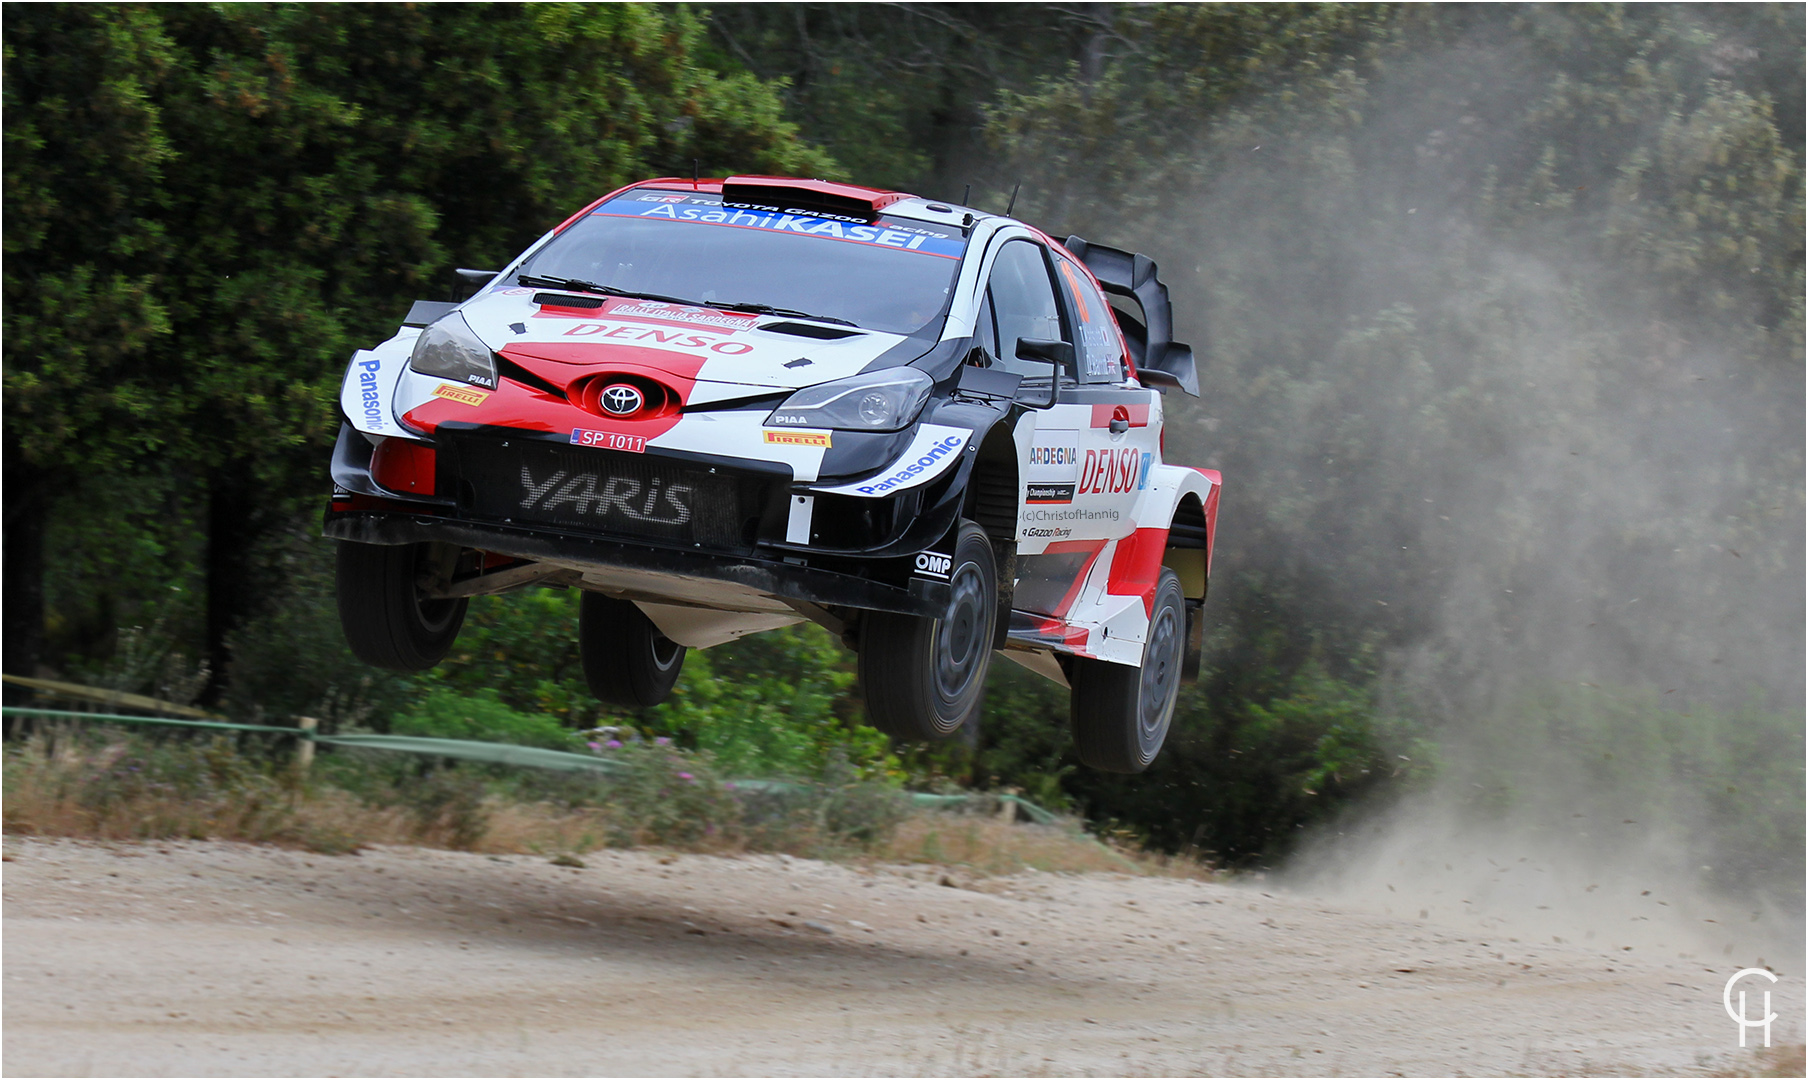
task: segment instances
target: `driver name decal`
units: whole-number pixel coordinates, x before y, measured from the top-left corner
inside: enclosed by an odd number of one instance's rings
[[[708,310],[653,301],[630,300],[617,302],[606,310],[608,315],[623,318],[644,319],[712,327],[728,333],[736,333],[754,328],[757,319],[755,315]]]

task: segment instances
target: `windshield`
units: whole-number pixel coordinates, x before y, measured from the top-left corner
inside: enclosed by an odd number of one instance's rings
[[[608,201],[557,236],[522,265],[517,276],[567,278],[634,293],[658,294],[698,303],[763,305],[847,322],[868,329],[909,335],[937,317],[947,301],[966,241],[958,229],[883,216],[874,223],[724,204],[715,193],[638,189]]]

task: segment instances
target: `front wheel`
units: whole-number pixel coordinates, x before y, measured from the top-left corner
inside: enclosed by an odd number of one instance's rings
[[[1177,574],[1163,567],[1158,581],[1140,668],[1088,658],[1074,658],[1071,671],[1071,720],[1077,753],[1083,764],[1100,771],[1131,774],[1145,771],[1161,749],[1172,720],[1180,683],[1186,624],[1183,595]]]
[[[962,521],[949,570],[950,600],[941,618],[879,612],[868,615],[862,627],[858,668],[866,700],[868,723],[895,738],[908,741],[945,739],[959,731],[978,710],[990,662],[998,595],[993,549],[984,531],[976,523]]]
[[[440,576],[458,556],[458,548],[446,544],[420,543],[391,546],[342,541],[338,545],[335,580],[338,607],[343,633],[354,655],[367,664],[399,671],[423,671],[433,667],[448,654],[459,633],[468,605],[468,598],[427,598],[418,584],[424,575]]]
[[[687,649],[665,637],[639,607],[632,602],[585,591],[581,599],[579,633],[580,654],[586,682],[594,696],[606,703],[633,708],[649,708],[665,701],[676,684]]]

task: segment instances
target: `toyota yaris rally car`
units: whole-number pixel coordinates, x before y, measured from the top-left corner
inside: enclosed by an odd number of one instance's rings
[[[1152,762],[1166,735],[1179,686],[1197,667],[1219,492],[1218,474],[1163,461],[1163,390],[1197,393],[1194,356],[1172,339],[1168,295],[1148,258],[1070,238],[1063,244],[1018,221],[908,195],[811,180],[737,176],[726,180],[648,180],[603,197],[548,233],[500,272],[460,270],[478,291],[460,304],[417,302],[395,337],[352,358],[343,387],[326,534],[338,539],[337,599],[348,644],[365,662],[405,671],[432,667],[451,649],[470,597],[536,585],[583,589],[579,634],[586,681],[599,698],[631,707],[653,706],[672,689],[686,651],[810,619],[855,648],[870,723],[901,739],[947,738],[973,719],[994,652],[1069,687],[1078,756],[1095,769],[1138,773]]]

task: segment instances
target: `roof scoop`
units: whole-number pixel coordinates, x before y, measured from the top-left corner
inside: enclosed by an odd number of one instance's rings
[[[723,181],[721,194],[724,204],[739,204],[805,213],[824,212],[839,217],[874,222],[885,207],[905,199],[906,195],[853,185],[814,180],[757,176],[735,176]]]

